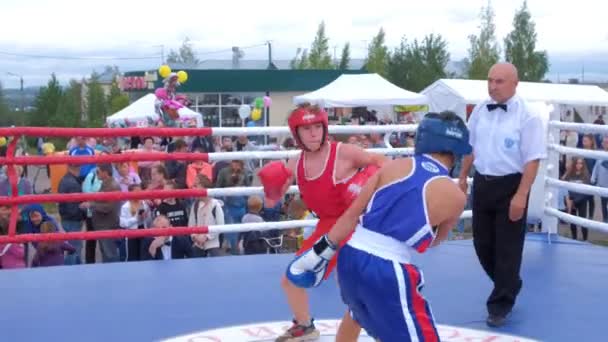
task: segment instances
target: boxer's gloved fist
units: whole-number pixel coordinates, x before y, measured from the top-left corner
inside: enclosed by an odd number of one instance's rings
[[[288,266],[286,276],[295,286],[302,288],[318,287],[324,278],[329,262],[336,253],[337,247],[328,238],[326,234],[317,241],[313,247],[294,259]]]
[[[279,161],[275,161],[267,164],[259,171],[258,176],[264,189],[265,196],[269,199],[275,201],[279,200],[281,198],[285,184],[292,175],[292,171],[285,166],[285,164]]]
[[[349,179],[347,183],[347,187],[346,191],[342,194],[342,198],[344,202],[349,204],[352,203],[359,194],[361,190],[366,183],[380,168],[379,166],[372,164],[367,166],[363,169],[358,172]]]

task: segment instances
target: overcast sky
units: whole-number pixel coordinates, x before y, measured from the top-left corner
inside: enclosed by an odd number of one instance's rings
[[[337,53],[346,41],[352,44],[352,58],[364,58],[366,45],[382,26],[386,30],[388,47],[395,47],[403,36],[420,38],[429,33],[440,33],[448,42],[452,60],[465,57],[468,46],[467,36],[478,31],[480,8],[487,2],[482,0],[436,0],[414,1],[377,0],[358,3],[351,1],[247,1],[243,0],[221,1],[143,1],[107,0],[95,2],[68,0],[21,0],[17,1],[3,1],[0,29],[3,34],[0,43],[0,81],[8,88],[18,87],[18,78],[5,74],[11,72],[24,76],[25,86],[45,84],[51,72],[56,72],[62,81],[90,74],[93,69],[101,70],[104,64],[116,64],[124,71],[157,68],[160,62],[160,45],[165,45],[165,54],[171,48],[177,48],[186,35],[192,40],[199,59],[230,59],[230,52],[210,53],[236,46],[252,46],[271,39],[275,59],[291,59],[297,47],[309,47],[319,22],[324,19],[331,47],[337,46]],[[580,59],[608,55],[608,28],[605,24],[608,7],[603,1],[593,0],[562,1],[548,0],[529,0],[528,5],[535,21],[538,34],[538,48],[547,50],[550,55]],[[513,13],[521,6],[521,1],[494,1],[497,32],[500,41],[512,28]],[[140,60],[68,60],[12,56],[9,54],[20,54],[77,57],[154,57]],[[245,48],[245,59],[266,59],[266,47]]]

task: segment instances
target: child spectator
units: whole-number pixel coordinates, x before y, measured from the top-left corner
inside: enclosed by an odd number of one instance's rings
[[[26,267],[25,256],[25,248],[23,244],[8,243],[10,244],[0,244],[0,269],[11,269],[24,268]],[[0,235],[7,235],[8,233],[9,221],[8,217],[0,216]],[[10,207],[3,206],[1,211],[10,213]]]
[[[268,246],[264,239],[264,233],[260,231],[249,231],[242,234],[239,240],[242,240],[244,252],[245,255],[258,254],[265,254],[268,248]],[[250,196],[247,201],[247,213],[242,218],[242,223],[261,223],[265,220],[259,215],[263,207],[263,200],[258,196]]]
[[[32,262],[32,267],[37,267],[56,266],[64,264],[64,252],[66,251],[72,254],[76,252],[76,249],[66,241],[48,241],[43,242],[39,242],[36,253]],[[52,233],[57,232],[55,225],[51,221],[46,221],[40,224],[40,233]]]
[[[154,216],[162,215],[167,217],[170,221],[172,227],[186,227],[188,224],[188,215],[186,207],[182,200],[178,200],[175,198],[168,198],[163,200],[157,208]],[[164,187],[164,190],[174,190],[176,187],[174,181],[167,181]]]

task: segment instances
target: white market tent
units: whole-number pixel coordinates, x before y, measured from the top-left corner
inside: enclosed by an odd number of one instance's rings
[[[329,84],[315,91],[309,93],[294,97],[293,101],[296,105],[304,103],[312,103],[326,108],[341,107],[386,106],[403,105],[423,105],[428,103],[427,97],[423,95],[405,90],[389,82],[377,74],[344,74]]]
[[[519,82],[516,93],[530,102],[544,102],[549,104],[577,106],[608,105],[608,93],[599,87],[594,85],[564,84]],[[451,110],[463,116],[467,113],[466,105],[474,105],[486,100],[488,96],[487,81],[479,80],[451,79],[440,79],[424,89],[421,93],[427,95],[431,111]]]
[[[156,95],[152,94],[147,94],[123,109],[106,118],[107,127],[112,127],[112,125],[130,123],[126,126],[146,127],[150,121],[156,122],[160,118],[155,109]],[[198,128],[203,126],[202,115],[188,108],[185,107],[178,110],[181,121],[195,120]]]

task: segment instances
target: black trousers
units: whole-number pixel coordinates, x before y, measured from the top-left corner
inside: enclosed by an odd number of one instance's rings
[[[473,190],[472,222],[474,247],[481,265],[495,286],[487,300],[488,314],[503,316],[507,315],[515,304],[516,298],[522,286],[520,271],[526,227],[527,211],[527,204],[523,217],[519,220],[514,222],[509,219],[510,202],[519,185],[522,175],[518,173],[499,177],[487,176],[476,173],[474,177]]]
[[[96,252],[97,240],[86,240],[85,243],[85,263],[88,264],[94,264],[95,262],[96,256]],[[87,231],[94,231],[93,227],[92,220],[91,218],[87,217],[85,221]]]

